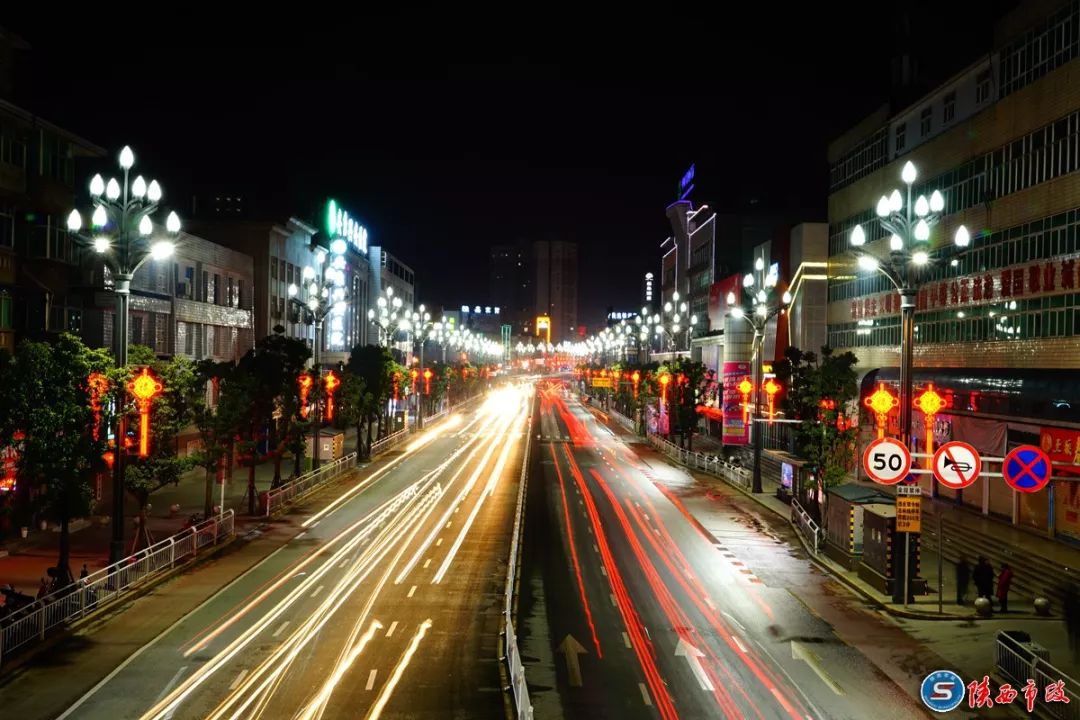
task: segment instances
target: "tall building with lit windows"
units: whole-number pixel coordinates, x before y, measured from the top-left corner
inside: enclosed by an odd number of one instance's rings
[[[950,403],[928,431],[917,412],[914,433],[921,443],[930,431],[936,441],[965,440],[985,454],[998,457],[1020,443],[1041,444],[1055,463],[1080,464],[1080,265],[1080,1],[1063,2],[1025,2],[997,22],[992,45],[970,65],[913,103],[884,106],[829,146],[830,162],[828,336],[831,347],[856,353],[866,386],[878,381],[897,382],[901,322],[897,294],[883,274],[858,272],[848,251],[851,229],[858,223],[869,232],[867,244],[886,241],[874,215],[877,198],[901,186],[900,170],[909,159],[918,168],[913,197],[939,190],[946,200],[942,220],[930,236],[938,258],[926,269],[916,305],[915,390],[932,381]],[[982,478],[964,491],[935,490],[959,504],[1036,529],[1080,539],[1080,501],[1074,483],[1054,483],[1056,492],[1017,496],[1004,482]],[[972,230],[972,241],[965,249],[949,243],[959,223]]]
[[[533,242],[534,309],[537,315],[545,315],[551,319],[551,343],[577,340],[578,280],[578,249],[576,243],[557,240],[546,240]]]

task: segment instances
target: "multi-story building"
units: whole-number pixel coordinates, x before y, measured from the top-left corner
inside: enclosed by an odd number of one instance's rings
[[[384,287],[392,287],[395,295],[402,298],[403,308],[414,309],[418,304],[416,300],[415,274],[411,267],[405,264],[381,246],[371,246],[371,277],[370,294],[372,298],[376,298],[382,292]]]
[[[294,217],[284,222],[247,220],[231,221],[212,218],[195,222],[197,226],[207,237],[252,256],[254,269],[254,333],[257,340],[280,328],[288,336],[305,340],[310,346],[314,341],[314,326],[303,322],[304,316],[289,304],[288,286],[298,285],[300,301],[305,300],[307,291],[302,280],[303,267],[315,265],[311,239],[322,232],[316,224]],[[328,317],[320,339],[320,364],[331,365],[346,361],[352,347],[372,341],[367,317],[372,285],[371,263],[367,255],[377,249],[368,247],[362,227],[351,224],[357,229],[348,236],[344,270],[349,296],[346,312],[340,317]],[[341,335],[340,342],[333,342],[337,332]]]
[[[578,253],[576,243],[554,240],[533,242],[534,296],[534,311],[551,319],[551,341],[554,345],[561,341],[573,341],[577,339],[578,312]]]
[[[900,318],[896,293],[881,274],[856,273],[847,251],[852,228],[859,222],[869,233],[868,244],[883,241],[873,214],[878,197],[900,184],[900,167],[910,159],[920,171],[912,192],[925,195],[939,189],[946,199],[943,218],[931,237],[939,259],[925,270],[916,305],[915,387],[932,380],[951,404],[930,429],[936,440],[968,440],[982,453],[998,457],[1020,443],[1041,444],[1055,463],[1080,464],[1080,406],[1074,396],[1080,380],[1080,110],[1080,2],[1025,2],[998,22],[992,48],[972,64],[909,106],[885,106],[830,145],[828,339],[833,348],[853,350],[868,383],[878,380],[895,381],[899,362]],[[1019,524],[1080,539],[1080,497],[1073,482],[1053,482],[1053,493],[1016,494],[1002,480],[982,478],[964,491],[936,491],[985,514],[997,515]],[[970,247],[958,248],[948,243],[959,223],[973,230]],[[915,434],[921,443],[928,431],[915,414]]]
[[[528,245],[523,243],[492,246],[490,253],[490,276],[489,299],[492,304],[501,307],[503,316],[502,321],[513,326],[514,334],[530,334],[535,318],[535,313],[532,306],[533,301],[531,255]]]
[[[83,254],[68,236],[65,217],[75,203],[76,160],[101,157],[105,154],[103,149],[5,100],[0,97],[0,349],[11,351],[19,338],[44,336],[66,330],[81,332],[83,308],[79,264]],[[9,33],[0,30],[0,54],[11,54],[16,39]],[[8,70],[12,64],[0,63],[0,87],[10,90],[14,81]]]
[[[182,355],[192,359],[237,360],[254,346],[252,309],[254,290],[252,257],[187,233],[177,237],[175,255],[165,260],[148,259],[136,272],[132,280],[129,323],[129,343],[146,345],[160,356]],[[82,335],[90,346],[114,347],[115,308],[111,274],[104,266],[91,264],[90,300],[82,314]]]

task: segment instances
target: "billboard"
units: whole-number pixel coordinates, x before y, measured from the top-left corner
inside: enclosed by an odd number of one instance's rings
[[[742,394],[738,391],[738,384],[746,377],[750,376],[750,363],[746,361],[723,362],[722,382],[722,442],[726,445],[746,445],[749,441],[749,426],[744,420],[744,411]]]

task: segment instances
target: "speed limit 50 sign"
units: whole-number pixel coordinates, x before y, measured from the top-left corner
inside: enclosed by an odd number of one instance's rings
[[[888,485],[895,484],[907,477],[910,470],[912,459],[909,451],[900,441],[890,438],[884,438],[873,441],[866,449],[863,456],[863,464],[866,474],[875,482]]]

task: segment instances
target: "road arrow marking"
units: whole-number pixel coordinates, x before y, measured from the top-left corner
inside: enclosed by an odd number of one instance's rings
[[[702,690],[711,692],[714,691],[714,687],[707,675],[704,668],[701,663],[701,659],[705,654],[682,638],[680,638],[675,651],[675,657],[685,657]]]
[[[558,648],[558,651],[564,654],[566,661],[570,687],[582,687],[582,677],[578,655],[583,654],[587,654],[587,650],[571,635],[568,634]]]
[[[816,654],[802,643],[794,640],[791,643],[792,658],[798,660],[804,661],[833,692],[838,695],[845,695],[844,691],[826,672],[821,666],[820,660]]]

